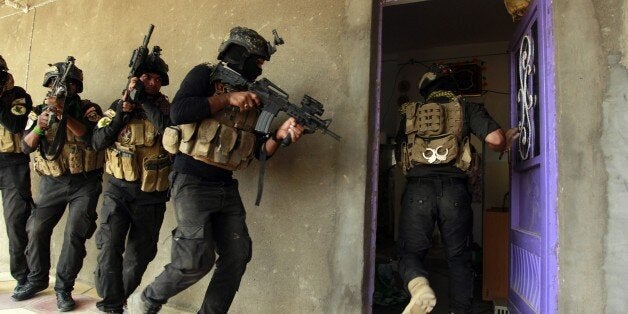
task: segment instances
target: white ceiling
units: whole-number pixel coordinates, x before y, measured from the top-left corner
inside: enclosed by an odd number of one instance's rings
[[[508,41],[514,32],[516,25],[507,12],[502,0],[431,0],[406,4],[385,6],[383,10],[383,53],[391,53],[403,51],[462,44],[502,41]]]

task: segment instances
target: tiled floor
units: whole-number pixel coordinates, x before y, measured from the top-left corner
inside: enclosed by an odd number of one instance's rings
[[[11,276],[9,272],[0,272],[0,314],[19,314],[42,313],[58,313],[56,306],[56,299],[53,288],[54,284],[54,278],[51,278],[51,283],[49,288],[29,300],[21,301],[15,301],[11,298],[16,282]],[[100,313],[94,305],[99,298],[94,287],[82,283],[76,282],[73,293],[72,294],[77,306],[71,313]],[[132,295],[128,301],[128,311],[124,313],[141,313],[141,304],[138,291]],[[165,306],[160,313],[168,314],[181,313],[191,313]]]

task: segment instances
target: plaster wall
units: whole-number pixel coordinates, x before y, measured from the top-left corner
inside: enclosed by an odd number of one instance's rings
[[[625,271],[626,261],[628,257],[628,233],[625,227],[628,223],[628,213],[625,209],[628,202],[628,157],[625,146],[626,138],[624,129],[628,122],[628,116],[625,111],[628,105],[628,1],[615,0],[611,1],[594,1],[595,12],[601,29],[603,54],[607,65],[606,74],[606,89],[602,104],[602,119],[603,127],[601,143],[606,172],[606,196],[608,212],[607,230],[604,239],[605,256],[603,265],[606,294],[605,313],[619,313],[628,309],[628,299],[626,299],[625,284],[628,280],[628,275]]]
[[[248,224],[253,243],[253,257],[231,309],[235,313],[360,313],[362,309],[362,287],[364,260],[364,220],[368,123],[371,32],[371,0],[344,1],[324,0],[318,1],[292,0],[266,1],[236,0],[227,2],[183,0],[179,1],[152,1],[58,0],[23,13],[0,18],[0,32],[4,37],[0,52],[6,59],[18,85],[25,87],[36,103],[43,99],[46,92],[41,83],[47,64],[64,60],[67,55],[73,55],[85,75],[85,90],[81,96],[106,107],[115,99],[126,82],[128,60],[133,49],[139,46],[149,23],[157,25],[150,44],[163,47],[163,58],[170,65],[170,84],[161,91],[172,97],[185,74],[196,64],[215,61],[218,45],[231,27],[241,25],[256,29],[269,40],[274,27],[286,42],[264,67],[264,75],[290,93],[295,103],[305,92],[325,104],[325,117],[333,117],[332,129],[343,137],[340,143],[320,134],[307,136],[300,143],[279,151],[267,165],[264,196],[260,207],[254,206],[258,168],[256,164],[236,174],[245,206],[248,210]],[[170,232],[175,225],[172,203],[168,203],[166,218],[161,230],[158,255],[150,265],[136,294],[157,275],[170,260]],[[170,304],[192,310],[200,307],[209,275],[198,283],[170,300]],[[87,256],[78,280],[93,282],[97,251],[92,237],[87,244]],[[54,231],[52,245],[53,274],[61,246],[65,217]],[[8,265],[6,236],[0,238],[0,264]],[[33,193],[38,191],[38,177],[33,172]],[[3,223],[0,232],[6,233]]]
[[[625,191],[624,180],[616,174],[609,175],[609,165],[617,167],[619,160],[608,153],[619,148],[625,152],[625,148],[605,145],[610,141],[616,144],[625,142],[612,126],[625,119],[625,113],[604,110],[611,105],[603,105],[617,97],[609,97],[613,84],[619,89],[619,81],[612,83],[608,65],[609,52],[605,50],[603,43],[608,40],[601,22],[612,18],[602,13],[618,14],[621,1],[553,0],[555,46],[558,166],[559,264],[559,290],[558,309],[560,313],[577,313],[587,309],[596,312],[602,311],[605,307],[607,296],[615,287],[609,286],[607,271],[612,268],[619,282],[625,282],[626,275],[615,270],[618,263],[625,262],[626,254],[624,249],[623,259],[615,259],[603,269],[609,253],[607,243],[613,245],[620,235],[611,231],[612,226],[609,222],[611,205],[616,197],[608,193],[614,190],[618,192]],[[625,307],[617,311],[612,310],[608,313],[624,312]],[[626,81],[624,77],[623,86],[625,92]],[[626,244],[626,239],[622,238],[620,242]],[[616,213],[625,217],[626,213]],[[625,297],[625,289],[620,290]]]

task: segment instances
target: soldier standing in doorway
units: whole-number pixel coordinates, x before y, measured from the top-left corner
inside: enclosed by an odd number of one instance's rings
[[[428,274],[423,262],[430,247],[435,223],[438,225],[445,249],[449,268],[451,313],[472,313],[473,275],[471,265],[471,251],[472,219],[471,198],[467,184],[467,171],[472,167],[473,157],[470,142],[471,132],[486,143],[490,149],[500,152],[506,151],[518,136],[518,129],[510,129],[505,134],[497,123],[488,113],[482,105],[468,102],[460,97],[456,83],[449,68],[443,65],[434,65],[422,78],[419,84],[420,92],[426,102],[405,103],[402,108],[404,117],[401,122],[398,139],[401,164],[408,180],[403,198],[399,229],[400,273],[412,297],[403,314],[429,313],[436,304],[436,297],[427,280]]]

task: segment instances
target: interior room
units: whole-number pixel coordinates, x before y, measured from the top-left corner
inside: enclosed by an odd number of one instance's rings
[[[503,129],[510,128],[510,58],[508,47],[516,26],[501,0],[427,0],[396,2],[383,8],[382,34],[380,140],[379,197],[376,247],[375,292],[373,299],[373,313],[400,313],[408,302],[408,294],[405,290],[397,272],[397,254],[398,224],[405,178],[394,157],[395,139],[400,120],[399,109],[403,103],[422,101],[418,88],[419,80],[431,64],[444,63],[451,67],[463,95],[468,101],[482,104]],[[472,143],[481,158],[481,166],[469,184],[473,199],[474,224],[473,229],[473,267],[476,277],[474,304],[474,313],[492,313],[495,306],[504,303],[508,292],[508,207],[509,175],[508,156],[491,151],[477,138],[473,136]],[[436,227],[432,248],[426,259],[430,276],[429,280],[437,295],[438,300],[433,313],[448,313],[448,275],[445,257]]]

